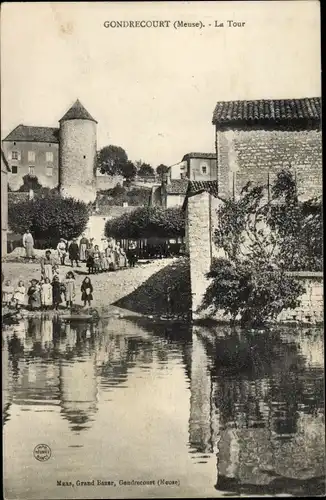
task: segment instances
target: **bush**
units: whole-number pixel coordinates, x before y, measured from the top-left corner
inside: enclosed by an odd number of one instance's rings
[[[30,201],[14,204],[10,204],[8,208],[8,219],[11,230],[19,234],[24,233],[28,227],[36,240],[42,241],[44,245],[49,246],[56,245],[60,237],[68,240],[79,236],[86,228],[89,217],[89,212],[86,204],[71,198],[63,198],[54,192],[52,195],[45,198],[39,198]]]
[[[118,239],[134,239],[149,238],[153,236],[166,238],[173,237],[182,237],[185,233],[185,215],[181,208],[174,208],[164,209],[160,207],[141,207],[130,213],[126,214],[112,220],[107,221],[105,228],[105,234],[109,237],[111,236]]]
[[[234,263],[225,259],[217,259],[213,262],[211,270],[207,276],[213,280],[207,289],[200,309],[202,310],[211,305],[215,311],[223,310],[225,314],[230,314],[234,322],[238,316],[243,326],[259,327],[267,321],[275,318],[284,309],[297,307],[300,303],[298,299],[304,291],[304,287],[293,277],[286,275],[283,270],[273,268],[265,263],[250,260]]]

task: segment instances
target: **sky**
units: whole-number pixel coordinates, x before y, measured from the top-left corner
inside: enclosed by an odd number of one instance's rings
[[[184,154],[192,151],[213,152],[215,148],[214,128],[212,124],[212,114],[217,101],[245,99],[313,97],[321,95],[320,66],[320,17],[319,2],[314,0],[288,1],[220,2],[176,2],[124,3],[87,2],[1,3],[1,131],[2,139],[19,124],[57,127],[59,120],[78,97],[98,123],[97,132],[98,148],[111,144],[123,147],[132,161],[141,160],[156,166],[161,163],[169,165],[180,162]],[[104,22],[114,20],[170,20],[170,28],[104,28]],[[205,28],[182,27],[176,30],[173,26],[175,21],[202,22]],[[227,27],[228,19],[246,23],[243,27]],[[224,27],[215,28],[215,21],[224,22]]]

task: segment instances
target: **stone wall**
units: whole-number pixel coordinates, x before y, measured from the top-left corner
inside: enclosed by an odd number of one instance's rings
[[[250,180],[254,182],[263,184],[272,183],[278,171],[289,167],[296,176],[299,194],[302,200],[321,194],[322,190],[322,141],[321,132],[317,130],[303,131],[228,130],[216,132],[216,143],[218,158],[218,175],[220,195],[225,197],[232,196],[234,191],[239,194],[243,186]]]
[[[210,282],[206,275],[210,269],[212,257],[224,257],[224,252],[216,248],[213,240],[214,228],[216,224],[218,208],[223,201],[210,195],[206,191],[187,198],[186,225],[186,250],[190,258],[190,273],[192,300],[192,307],[193,319],[211,318],[220,321],[229,322],[231,318],[224,315],[222,310],[215,313],[210,309],[199,312],[198,309],[202,302],[204,294]],[[323,322],[323,273],[314,273],[302,272],[293,274],[302,280],[307,292],[300,297],[301,304],[296,310],[284,310],[277,319],[278,322],[294,322],[312,324]]]

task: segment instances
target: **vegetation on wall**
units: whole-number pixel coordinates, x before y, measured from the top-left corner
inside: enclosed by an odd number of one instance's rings
[[[217,227],[215,231],[215,242],[218,247],[223,249],[227,258],[215,260],[208,276],[212,281],[206,291],[201,309],[211,306],[216,310],[222,310],[234,319],[239,318],[243,325],[259,326],[274,318],[285,308],[296,308],[299,304],[298,300],[304,289],[297,279],[287,274],[288,270],[321,270],[322,256],[322,230],[321,201],[316,199],[299,202],[296,183],[291,171],[280,171],[268,195],[267,186],[253,186],[250,182],[245,186],[238,200],[226,200],[219,210]]]
[[[150,197],[151,189],[144,187],[135,187],[128,189],[118,183],[115,187],[105,190],[101,190],[99,193],[99,202],[102,202],[106,205],[113,206],[121,205],[125,202],[127,202],[129,206],[140,206],[147,205]]]
[[[134,211],[123,215],[117,218],[107,221],[105,228],[105,235],[120,239],[130,239],[149,238],[154,236],[167,238],[172,237],[184,236],[185,230],[185,215],[181,208],[174,208],[164,209],[160,207],[140,207]]]
[[[60,237],[70,240],[74,237],[78,237],[86,228],[89,218],[89,211],[88,206],[84,203],[71,198],[62,198],[58,193],[53,193],[46,197],[17,203],[10,203],[8,209],[8,220],[10,228],[14,233],[23,234],[29,227],[37,243],[47,246],[56,246]]]

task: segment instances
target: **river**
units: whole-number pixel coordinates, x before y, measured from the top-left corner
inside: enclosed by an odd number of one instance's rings
[[[111,318],[99,320],[97,324],[69,323],[45,316],[23,319],[19,324],[3,326],[2,341],[3,382],[4,490],[6,499],[123,498],[210,497],[268,495],[310,496],[323,494],[325,490],[323,331],[317,328],[299,329],[280,327],[272,331],[256,333],[233,330],[227,327],[174,325],[137,318]],[[38,444],[46,444],[51,453],[47,461],[36,460],[34,451]]]

